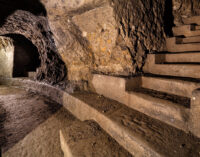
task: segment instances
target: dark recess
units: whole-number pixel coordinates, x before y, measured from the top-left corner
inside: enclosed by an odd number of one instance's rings
[[[174,22],[173,9],[173,5],[172,0],[165,0],[165,5],[164,20],[164,28],[165,32],[168,37],[172,37],[173,36],[172,27],[174,26]]]
[[[57,51],[52,34],[49,27],[46,10],[43,4],[38,0],[0,0],[0,23],[1,35],[12,34],[14,33],[21,34],[33,43],[34,43],[37,48],[40,55],[41,62],[36,75],[36,79],[40,81],[44,81],[52,84],[56,84],[62,81],[66,78],[67,74],[67,70],[65,64],[62,60],[61,57]],[[15,68],[14,71],[14,76],[27,76],[27,69],[25,69],[26,72],[19,71],[20,68]],[[32,50],[36,52],[36,48],[31,48]],[[38,29],[34,27],[37,25],[37,24],[38,21]],[[35,71],[36,67],[35,65],[35,69],[29,71]],[[18,70],[16,74],[16,69]],[[28,48],[23,48],[26,49]],[[35,54],[37,53],[32,53]],[[27,66],[22,66],[25,67]]]
[[[37,48],[27,39],[23,36],[18,34],[10,34],[5,36],[12,38],[14,43],[15,50],[14,51],[14,62],[13,73],[13,77],[27,77],[29,71],[36,71],[36,69],[40,66],[40,62],[39,55]]]

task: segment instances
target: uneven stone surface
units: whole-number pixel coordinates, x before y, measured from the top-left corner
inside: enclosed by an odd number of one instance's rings
[[[145,73],[149,73],[159,75],[171,76],[182,77],[192,78],[199,79],[200,77],[199,73],[200,71],[200,66],[197,64],[177,64],[156,64],[155,60],[155,56],[151,55],[149,55],[147,59],[147,61],[144,67],[144,71]]]
[[[189,156],[193,156],[197,157],[200,153],[199,151],[200,143],[199,139],[189,134],[184,133],[184,132],[174,128],[159,121],[151,118],[145,115],[126,107],[118,102],[111,100],[99,95],[91,93],[78,93],[73,95],[74,96],[98,111],[104,115],[97,114],[95,120],[101,122],[97,119],[101,119],[104,117],[103,115],[112,119],[113,123],[124,126],[124,131],[129,130],[130,135],[133,134],[143,141],[143,140],[147,143],[150,148],[158,152],[163,156],[170,157]],[[116,134],[114,132],[110,133],[116,138],[121,135]],[[91,110],[86,113],[92,115]],[[145,154],[144,156],[149,156],[149,154]],[[108,110],[104,110],[106,107]],[[127,147],[131,145],[127,145]],[[101,107],[98,106],[105,106]],[[115,110],[112,109],[115,108]]]
[[[61,146],[64,153],[65,157],[80,157],[84,156],[89,157],[105,157],[103,156],[110,157],[131,157],[132,155],[127,152],[116,143],[113,139],[106,135],[104,131],[97,125],[93,122],[89,121],[87,122],[78,122],[68,127],[61,129],[60,134]]]
[[[77,15],[72,18],[72,20],[79,28],[82,33],[82,36],[86,38],[93,53],[94,65],[94,69],[92,70],[108,74],[128,75],[132,73],[133,73],[133,64],[131,56],[128,50],[121,50],[119,46],[118,48],[116,45],[118,34],[117,24],[115,20],[115,15],[114,11],[112,7],[108,5],[104,5],[104,6],[94,9],[80,15]]]
[[[64,127],[68,127],[73,124],[71,123],[76,123],[75,118],[63,108],[61,108],[54,114],[39,125],[22,139],[17,143],[10,149],[7,151],[3,153],[3,157],[14,157],[12,156],[21,157],[33,157],[37,156],[44,157],[62,157],[63,153],[60,146],[59,133],[59,129],[63,128]]]
[[[165,156],[186,156],[190,155],[195,156],[199,156],[199,139],[190,134],[187,134],[179,130],[160,122],[160,121],[150,118],[123,105],[115,101],[105,98],[100,95],[92,93],[79,93],[73,94],[73,96],[66,93],[61,97],[59,95],[55,95],[59,90],[53,87],[48,86],[48,92],[40,89],[36,86],[42,83],[37,84],[32,83],[35,88],[31,87],[35,90],[39,91],[46,95],[46,94],[50,93],[52,98],[59,102],[61,98],[65,107],[76,116],[82,120],[88,119],[92,119],[99,123],[101,127],[119,142],[127,149],[131,152],[138,154],[144,153],[144,149],[138,152],[139,149],[135,150],[133,149],[137,148],[141,148],[141,142],[146,145],[145,150],[147,154],[148,150],[153,150],[158,152]],[[26,87],[26,82],[22,80],[21,84],[17,83],[14,83],[16,79],[5,79],[0,81],[3,83],[16,84]],[[17,150],[21,150],[19,145],[15,150],[13,148],[13,154]],[[137,145],[124,144],[128,142],[134,143]],[[127,116],[130,116],[129,120],[125,120]],[[155,132],[159,132],[158,136]],[[44,90],[47,87],[42,87]],[[128,139],[131,137],[130,142]],[[149,144],[147,146],[147,140]],[[137,142],[140,142],[139,146]],[[125,123],[120,123],[125,121]]]
[[[145,55],[150,52],[163,50],[165,46],[165,35],[172,35],[173,15],[175,20],[175,24],[183,18],[193,15],[198,15],[199,2],[195,0],[186,0],[182,1],[178,0],[166,1],[158,0],[154,1],[148,0],[144,2],[129,0],[122,1],[122,0],[78,0],[49,1],[45,0],[37,1],[39,0],[20,1],[6,0],[8,1],[1,0],[1,8],[2,16],[0,34],[6,34],[15,33],[24,35],[28,39],[37,47],[40,54],[41,66],[37,72],[37,79],[46,81],[53,84],[67,79],[75,81],[87,81],[91,79],[91,73],[102,73],[110,75],[130,76],[139,72],[143,67]]]
[[[191,17],[192,16],[196,15],[200,15],[200,2],[197,0],[172,0],[173,4],[173,8],[174,22],[175,25],[179,25],[183,24],[183,18]]]
[[[76,153],[73,153],[73,157],[81,157],[85,155],[88,157],[101,156],[99,157],[106,156],[110,157],[117,156],[131,157],[131,155],[115,141],[109,136],[97,125],[93,122],[81,122],[75,118],[67,111],[58,104],[48,98],[35,93],[30,91],[28,92],[23,89],[15,87],[6,86],[0,85],[0,146],[3,152],[3,157],[33,157],[37,156],[44,157],[62,157],[63,153],[60,145],[59,130],[62,130],[65,136],[67,132],[69,136],[67,139],[70,145],[70,151]]]
[[[151,54],[149,55],[154,55],[156,59],[156,63],[196,63],[200,62],[200,53],[198,52],[192,52],[188,53],[171,53],[163,54],[165,53],[161,54]]]
[[[66,0],[57,2],[43,0],[42,2],[46,8],[50,25],[57,48],[68,68],[68,79],[73,80],[89,80],[91,76],[90,73],[92,72],[116,75],[120,75],[127,76],[136,73],[142,66],[145,53],[150,51],[163,49],[165,40],[163,25],[164,6],[165,2],[160,0],[158,0],[152,3],[150,0],[144,3],[139,1],[134,2],[129,0],[124,1],[116,0],[112,1],[108,0],[100,1],[88,0],[70,1]],[[145,14],[149,11],[149,15]]]
[[[150,90],[151,91],[146,90],[142,90],[142,80],[140,77],[128,79],[119,77],[115,77],[99,75],[93,75],[92,84],[96,93],[117,101],[133,109],[143,113],[151,117],[159,120],[172,126],[183,130],[187,132],[188,128],[187,129],[187,124],[189,113],[187,109],[182,106],[178,105],[179,103],[188,107],[190,102],[188,98],[181,97],[165,93],[159,91],[157,92]],[[142,92],[135,92],[140,91]]]
[[[148,77],[143,76],[141,79],[142,79],[141,87],[149,89],[156,90],[161,92],[168,93],[185,97],[191,98],[192,96],[192,92],[196,89],[200,87],[200,85],[198,82],[186,80],[178,78],[172,77],[170,78],[169,76],[168,78],[162,77],[156,76],[158,77],[153,76],[155,77],[148,76]],[[186,102],[183,103],[189,104],[187,98],[186,100],[185,98]],[[180,104],[182,104],[181,102]],[[187,104],[186,106],[188,106]]]
[[[0,89],[0,118],[1,116],[0,125],[0,148],[1,146],[3,152],[5,152],[12,147],[18,142],[24,138],[24,137],[47,119],[54,113],[59,110],[61,106],[55,102],[52,101],[45,97],[36,94],[32,92],[27,92],[24,90],[14,87],[2,86],[1,84]]]

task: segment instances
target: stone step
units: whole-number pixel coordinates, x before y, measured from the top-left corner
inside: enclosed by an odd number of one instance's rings
[[[192,37],[182,38],[182,42],[183,44],[190,43],[200,43],[200,36],[196,36]]]
[[[185,18],[183,20],[184,24],[188,24],[186,25],[191,24],[195,24],[200,25],[200,16],[191,16],[193,17]]]
[[[192,92],[196,89],[200,87],[200,83],[186,81],[177,79],[169,78],[152,77],[148,77],[144,76],[142,78],[142,87],[163,92],[168,93],[185,97],[191,98],[192,96]]]
[[[199,36],[200,34],[200,30],[191,30],[193,31],[189,31],[184,33],[177,34],[174,36],[183,36],[188,37]]]
[[[195,28],[195,26],[193,25],[181,25],[183,26],[174,27],[172,28],[173,32],[173,35],[176,36],[191,36],[192,35],[193,37],[192,33],[193,35],[195,31],[196,33]]]
[[[180,105],[182,109],[183,108],[184,111],[186,107],[187,108],[190,108],[190,98],[178,95],[178,94],[169,93],[162,91],[158,91],[157,89],[153,89],[145,88],[141,86],[141,88],[135,89],[132,91],[143,94],[150,96],[154,98],[156,98],[169,101],[169,102],[174,104],[175,105],[179,107]]]
[[[159,75],[172,76],[183,77],[194,78],[199,79],[200,77],[200,65],[196,64],[156,64],[155,57],[154,55],[148,55],[146,63],[143,69],[145,73],[149,73]]]
[[[200,34],[200,26],[193,25],[189,24],[191,25],[184,25],[176,27],[174,27],[172,28],[174,36],[181,36],[190,37],[199,36]]]
[[[167,100],[165,100],[158,98],[153,97],[147,94],[137,93],[139,92],[133,92],[134,89],[141,88],[142,81],[140,77],[129,79],[108,76],[98,75],[93,75],[92,85],[97,93],[109,98],[117,101],[124,104],[129,107],[138,111],[144,113],[149,116],[164,122],[177,128],[184,130],[186,130],[186,128],[184,119],[184,115],[181,114],[187,112],[187,109],[177,104]]]
[[[0,78],[0,83],[3,85],[16,86],[40,93],[48,97],[60,104],[61,104],[75,116],[82,121],[87,120],[93,120],[97,122],[101,127],[121,145],[132,154],[136,156],[159,156],[160,152],[166,156],[179,156],[186,157],[191,156],[191,149],[194,155],[198,157],[200,148],[193,150],[194,147],[197,148],[193,142],[196,137],[200,138],[200,123],[199,125],[200,113],[199,103],[200,101],[200,90],[196,90],[193,92],[193,96],[191,100],[189,116],[184,117],[186,118],[190,118],[189,122],[185,124],[189,129],[190,132],[196,136],[195,138],[192,134],[187,134],[171,126],[149,117],[132,109],[125,106],[121,104],[116,101],[108,99],[100,95],[91,93],[79,93],[70,95],[70,94],[54,86],[40,82],[22,78]],[[128,90],[135,88],[140,85],[140,79],[136,79],[136,82],[134,82],[130,79],[126,80],[126,85],[121,84],[120,88],[124,88]],[[103,88],[106,92],[108,88],[102,84],[98,83],[100,87],[100,92]],[[114,91],[115,94],[111,96],[121,95],[126,94],[127,92],[118,94],[118,91]],[[96,81],[101,80],[101,77],[97,77]],[[110,82],[114,86],[119,85],[114,83]],[[126,78],[120,78],[120,82]],[[117,78],[109,80],[117,80]],[[184,144],[184,147],[181,145]],[[124,99],[126,96],[124,95]],[[148,154],[151,153],[152,155]]]
[[[103,130],[104,130],[111,136],[121,145],[129,151],[134,156],[156,157],[157,156],[176,156],[181,154],[181,156],[186,157],[187,155],[188,148],[184,149],[181,148],[179,143],[184,141],[180,139],[189,140],[185,135],[188,135],[181,131],[145,115],[127,107],[124,105],[112,100],[106,98],[97,94],[91,93],[77,93],[70,96],[68,95],[64,95],[64,102],[66,102],[64,105],[69,111],[82,120],[86,120],[91,119],[97,122]],[[175,145],[173,144],[175,141]],[[180,135],[182,136],[175,136]]]
[[[130,154],[115,141],[108,135],[94,122],[89,121],[85,122],[81,122],[79,121],[74,124],[67,127],[62,127],[64,128],[60,130],[60,139],[61,147],[65,157],[78,157],[82,156],[89,157],[93,157],[95,153],[95,157],[103,157],[101,156],[112,157],[116,156],[125,157],[132,157],[132,155]]]
[[[160,150],[154,148],[152,144],[148,142],[149,141],[141,136],[143,132],[138,130],[134,130],[134,125],[131,130],[128,126],[124,125],[124,123],[129,123],[129,117],[128,113],[130,113],[130,109],[128,109],[123,105],[115,101],[105,98],[100,95],[92,93],[77,93],[70,95],[66,93],[63,96],[63,106],[69,111],[76,117],[82,121],[93,120],[114,139],[129,152],[134,156],[157,157],[163,156],[158,152]],[[132,112],[131,115],[137,115]]]
[[[196,43],[200,43],[200,36],[196,36],[192,37],[185,37],[187,38],[181,37],[175,37],[167,38],[166,42],[168,42],[168,44],[171,44],[169,45],[174,44],[181,44]]]
[[[168,52],[189,52],[200,51],[200,43],[193,43],[181,44],[182,42],[182,38],[178,38],[174,37],[172,38],[168,38],[166,41],[166,47]]]
[[[176,53],[172,54],[174,53],[157,54],[149,54],[155,56],[155,63],[159,64],[164,63],[200,63],[200,52],[196,52],[194,53]]]
[[[182,130],[187,131],[187,129],[186,125],[187,119],[184,118],[187,117],[188,113],[188,109],[182,106],[171,101],[166,100],[152,96],[149,94],[138,92],[129,92],[129,102],[127,106],[138,111],[147,115],[151,117],[159,120],[165,123],[174,127]]]

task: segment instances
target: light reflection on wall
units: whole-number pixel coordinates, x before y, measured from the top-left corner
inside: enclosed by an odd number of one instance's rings
[[[11,38],[5,37],[1,37],[0,35],[0,77],[12,77],[13,73],[13,67],[14,53],[14,49],[13,40]]]

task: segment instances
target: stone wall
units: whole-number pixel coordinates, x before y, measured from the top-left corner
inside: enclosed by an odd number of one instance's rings
[[[173,7],[174,23],[176,25],[181,25],[183,23],[182,19],[188,17],[194,16],[196,15],[200,15],[200,1],[198,0],[172,0],[173,2]]]
[[[13,68],[14,52],[14,47],[12,39],[4,37],[1,37],[0,35],[0,77],[12,77],[13,72]]]
[[[27,9],[24,4],[18,6],[15,10],[11,10],[9,16],[6,17],[0,30],[0,34],[13,33],[21,34],[31,41],[37,47],[40,54],[41,66],[37,75],[37,79],[46,81],[50,83],[57,83],[65,79],[73,81],[87,81],[91,79],[91,73],[100,73],[108,75],[127,76],[132,76],[142,72],[142,68],[145,60],[146,54],[156,51],[163,51],[165,44],[165,38],[169,31],[164,28],[168,28],[165,16],[167,15],[167,9],[166,5],[167,0],[147,0],[143,1],[139,0],[64,0],[60,1],[50,0],[28,0],[37,5],[35,11],[29,6]],[[9,3],[13,0],[4,0]],[[6,9],[4,9],[5,13],[6,15]],[[67,78],[65,77],[67,72]],[[172,4],[171,9],[172,13]]]
[[[137,0],[66,0],[60,1],[48,0],[42,0],[42,2],[46,8],[50,25],[56,45],[60,54],[68,69],[68,80],[90,80],[91,73],[101,73],[110,75],[131,76],[141,71],[142,66],[144,62],[145,54],[157,50],[162,50],[165,43],[165,35],[163,27],[164,23],[163,24],[164,8],[165,2],[162,0],[147,0],[144,2]]]
[[[58,53],[53,39],[51,34],[52,34],[49,27],[48,22],[46,18],[42,16],[36,16],[30,12],[21,10],[17,10],[7,17],[4,23],[0,28],[0,35],[13,34],[18,34],[22,35],[32,42],[37,48],[40,55],[41,65],[39,69],[37,71],[37,79],[40,80],[45,81],[49,83],[54,84],[64,80],[66,75],[66,67],[64,63],[62,61],[59,54]]]
[[[126,49],[130,52],[136,72],[142,68],[144,62],[145,54],[149,53],[153,51],[161,51],[164,49],[165,43],[164,21],[165,5],[165,0],[147,0],[143,1],[139,0],[111,0],[111,4],[113,7],[115,12],[117,24],[119,31],[117,44],[122,48]]]

